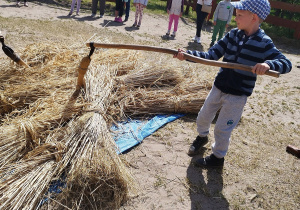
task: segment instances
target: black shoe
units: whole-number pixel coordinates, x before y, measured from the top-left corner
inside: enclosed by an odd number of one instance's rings
[[[124,21],[122,22],[127,22],[128,21],[128,17],[125,17]]]
[[[224,164],[224,158],[217,158],[215,155],[211,154],[211,155],[204,158],[201,158],[195,161],[194,164],[195,166],[203,168],[222,168]]]
[[[195,140],[193,142],[189,149],[188,154],[189,156],[193,156],[198,154],[201,147],[202,147],[206,144],[208,143],[208,138],[207,136],[203,137],[197,136]]]

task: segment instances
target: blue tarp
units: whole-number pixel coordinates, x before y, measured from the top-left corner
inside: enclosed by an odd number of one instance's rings
[[[123,123],[119,123],[118,125],[111,128],[113,136],[118,148],[117,153],[119,154],[133,147],[142,142],[142,140],[153,133],[157,130],[164,125],[177,119],[185,115],[181,114],[174,114],[172,115],[158,115],[149,120],[130,120]]]

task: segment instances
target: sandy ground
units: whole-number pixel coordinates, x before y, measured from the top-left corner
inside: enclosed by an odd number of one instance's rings
[[[247,182],[229,181],[226,178],[228,173],[232,173],[230,169],[230,164],[226,165],[223,172],[216,170],[203,170],[193,167],[191,163],[191,159],[186,153],[190,143],[197,134],[195,127],[195,116],[191,116],[175,122],[171,123],[159,132],[145,139],[141,145],[133,150],[126,154],[139,187],[138,195],[129,201],[122,209],[209,209],[234,209],[242,204],[247,209],[247,204],[252,202],[256,197],[257,193],[247,187]],[[114,17],[107,13],[103,18],[91,19],[91,11],[82,11],[80,16],[67,17],[70,8],[64,8],[54,4],[48,4],[36,2],[29,2],[29,7],[22,6],[17,8],[14,1],[10,1],[0,0],[0,16],[5,17],[18,17],[32,19],[59,20],[72,19],[75,21],[83,21],[96,27],[101,28],[106,28],[113,33],[116,32],[124,33],[134,37],[137,40],[149,41],[149,43],[157,43],[158,46],[176,49],[181,48],[203,50],[207,50],[210,42],[212,27],[208,25],[204,27],[202,34],[202,45],[196,44],[190,41],[195,34],[195,24],[182,19],[180,20],[178,32],[176,38],[169,40],[164,37],[167,28],[168,20],[166,16],[156,16],[145,14],[143,20],[141,28],[138,30],[131,27],[134,20],[134,13],[131,12],[128,22],[121,24],[113,22]],[[293,71],[289,74],[282,76],[278,82],[288,89],[299,85],[299,71],[296,67],[299,63],[299,49],[292,49],[286,50],[285,46],[279,46],[277,47],[283,51],[286,55],[293,63]],[[275,80],[266,76],[263,80],[259,80],[256,90],[245,108],[244,116],[249,118],[253,115],[253,111],[251,107],[258,103],[260,91],[264,90],[266,85]],[[273,115],[274,120],[279,119],[285,122],[294,122],[299,125],[299,115],[299,109],[293,114],[288,115],[278,112]],[[234,192],[243,190],[247,199],[243,202],[235,204],[229,203],[230,198],[235,197]],[[203,150],[203,154],[209,154],[210,150],[209,145]],[[171,134],[169,131],[176,125],[176,132]],[[299,136],[295,137],[294,142],[300,142]],[[277,102],[283,100],[284,96],[277,98]],[[274,99],[270,94],[270,98],[275,104]],[[253,202],[248,208],[252,208],[254,206]],[[294,97],[298,97],[299,89]],[[0,56],[4,56],[1,51]],[[299,161],[297,167],[299,168]]]

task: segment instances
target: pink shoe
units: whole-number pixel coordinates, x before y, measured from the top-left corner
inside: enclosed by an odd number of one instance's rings
[[[114,22],[118,22],[118,18],[116,17],[115,16]]]
[[[121,17],[119,17],[117,21],[117,22],[122,23],[123,22]]]

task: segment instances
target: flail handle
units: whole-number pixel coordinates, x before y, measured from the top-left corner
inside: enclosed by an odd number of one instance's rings
[[[140,45],[117,44],[98,43],[86,43],[86,46],[90,47],[92,45],[97,48],[107,48],[126,49],[139,50],[157,52],[169,54],[174,55],[178,53],[178,51],[173,49],[164,48],[152,46]],[[194,62],[212,66],[220,67],[224,68],[237,69],[245,71],[252,72],[251,71],[253,67],[241,64],[226,62],[217,61],[200,58],[186,53],[184,53],[184,59],[189,60]],[[269,70],[264,73],[267,75],[278,78],[280,75],[280,73],[276,71],[270,70]]]

